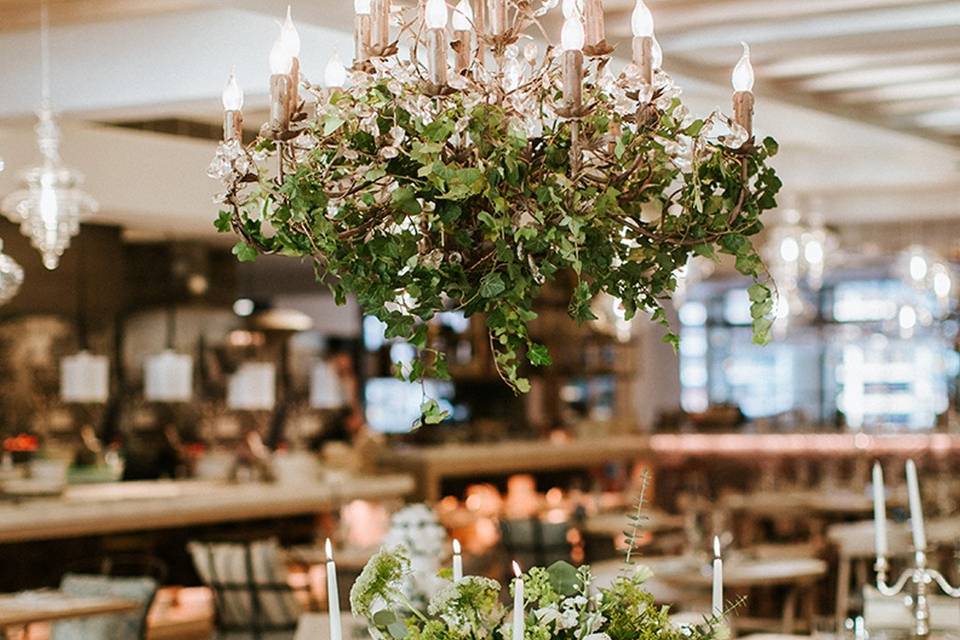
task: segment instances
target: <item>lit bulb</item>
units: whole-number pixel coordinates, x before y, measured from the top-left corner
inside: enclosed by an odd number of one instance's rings
[[[794,237],[785,237],[782,241],[780,248],[780,253],[781,257],[785,262],[790,263],[797,261],[800,255],[800,248],[798,243]]]
[[[466,31],[471,29],[474,16],[471,4],[468,0],[460,0],[453,13],[452,22],[454,30],[459,31]]]
[[[292,68],[293,58],[285,46],[281,37],[277,39],[270,53],[269,61],[270,65],[271,73],[275,75],[284,75],[289,74]]]
[[[944,298],[948,297],[952,289],[952,282],[949,274],[946,269],[941,266],[934,275],[933,280],[933,288],[936,295],[940,298]]]
[[[448,14],[445,0],[428,0],[425,10],[425,20],[427,28],[432,29],[443,29],[447,26]]]
[[[300,53],[301,45],[300,37],[292,19],[290,6],[288,5],[287,15],[284,24],[282,25],[280,38],[284,46],[288,52],[291,58],[299,57]]]
[[[56,191],[51,183],[53,178],[51,175],[48,180],[43,180],[40,193],[39,208],[40,206],[40,216],[46,230],[56,229],[59,222],[59,204]]]
[[[651,56],[652,69],[658,69],[662,68],[663,58],[663,51],[659,42],[655,36],[652,37]]]
[[[916,281],[921,281],[925,279],[928,272],[928,267],[926,259],[921,255],[914,255],[910,257],[909,266],[909,271],[912,279]]]
[[[225,111],[241,111],[243,106],[244,98],[243,92],[238,83],[235,71],[232,71],[222,93],[222,103]]]
[[[750,49],[746,42],[742,43],[743,53],[734,70],[732,76],[732,82],[734,90],[738,92],[747,92],[752,91],[755,79],[754,72],[750,59]]]
[[[371,0],[355,0],[354,4],[355,8],[355,13],[359,15],[371,15]]]
[[[721,554],[721,546],[719,536],[715,536],[713,541],[714,553],[715,558],[720,558]]]
[[[583,25],[578,16],[570,16],[564,23],[561,34],[561,45],[563,50],[568,51],[574,50],[578,51],[582,50],[585,40],[585,34]]]
[[[643,0],[637,0],[632,16],[631,22],[633,37],[652,37],[654,33],[654,23],[652,14],[649,9],[645,4]]]
[[[324,78],[326,86],[330,88],[342,88],[346,82],[347,76],[347,71],[340,59],[338,54],[336,52],[328,62],[325,68]]]
[[[571,17],[579,17],[583,15],[583,0],[563,0],[562,7],[562,12],[565,20]]]

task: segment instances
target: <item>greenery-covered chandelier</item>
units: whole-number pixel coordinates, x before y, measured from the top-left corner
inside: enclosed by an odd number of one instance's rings
[[[532,339],[527,326],[537,317],[532,307],[542,286],[563,271],[576,277],[568,312],[577,322],[591,319],[591,299],[604,292],[620,299],[627,319],[641,312],[666,325],[664,306],[677,285],[676,273],[693,256],[733,256],[737,270],[756,280],[750,291],[756,341],[768,339],[772,301],[759,255],[749,239],[761,230],[760,214],[773,207],[780,182],[766,160],[778,150],[772,139],[756,142],[752,134],[753,74],[747,47],[734,72],[734,118],[716,112],[695,120],[681,103],[679,90],[661,69],[652,16],[642,0],[634,8],[631,62],[619,72],[604,34],[602,0],[566,1],[557,9],[558,0],[462,0],[455,6],[432,0],[411,8],[392,7],[390,0],[356,0],[354,63],[347,70],[336,56],[327,64],[323,88],[302,77],[299,62],[300,39],[289,16],[270,55],[271,117],[251,144],[242,144],[242,94],[233,75],[224,91],[225,135],[209,173],[226,184],[217,228],[241,236],[233,251],[244,262],[261,253],[308,257],[340,302],[354,294],[364,310],[387,324],[387,336],[408,339],[419,348],[419,358],[398,372],[409,380],[446,374],[445,358],[430,344],[426,322],[443,309],[484,314],[498,372],[518,393],[530,389],[522,369],[551,364],[547,349]],[[561,8],[564,16],[560,47],[550,44],[541,19]]]

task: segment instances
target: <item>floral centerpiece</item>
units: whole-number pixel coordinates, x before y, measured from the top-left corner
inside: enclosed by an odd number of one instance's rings
[[[750,239],[762,230],[761,214],[772,207],[781,184],[768,160],[778,149],[773,139],[755,140],[752,130],[752,73],[746,53],[738,66],[749,81],[735,94],[736,118],[717,112],[695,119],[683,104],[680,90],[652,54],[652,19],[640,0],[637,9],[650,34],[635,37],[634,62],[617,71],[597,18],[598,0],[589,0],[585,17],[575,6],[565,20],[561,47],[551,45],[541,21],[558,1],[496,0],[488,24],[474,17],[466,0],[453,11],[456,40],[448,41],[446,3],[435,0],[390,12],[390,0],[376,0],[373,16],[380,43],[370,41],[370,2],[357,2],[358,53],[349,72],[334,59],[328,66],[326,88],[301,79],[296,53],[279,40],[273,54],[271,117],[253,143],[242,145],[238,131],[239,105],[235,82],[225,95],[228,134],[209,172],[226,183],[217,228],[240,236],[233,253],[243,262],[265,252],[308,259],[340,303],[352,294],[365,312],[385,322],[387,337],[407,340],[418,348],[420,357],[397,372],[408,380],[447,375],[444,355],[430,344],[427,322],[441,311],[455,310],[484,316],[497,371],[517,393],[530,390],[524,370],[552,363],[547,349],[531,337],[529,327],[540,288],[563,272],[576,276],[568,311],[577,322],[592,319],[591,301],[603,292],[618,299],[628,320],[640,313],[668,326],[665,307],[677,285],[677,274],[692,256],[730,255],[738,270],[756,281],[750,292],[756,341],[767,341],[773,302],[761,260]],[[425,422],[441,420],[436,403],[424,406]],[[448,54],[456,53],[457,68],[448,72]],[[399,23],[398,40],[382,38]],[[296,33],[289,20],[283,34]]]
[[[547,568],[535,567],[513,582],[512,589],[522,580],[524,617],[523,636],[525,640],[712,640],[726,636],[722,616],[706,617],[701,624],[677,626],[670,621],[668,607],[658,605],[643,585],[653,574],[645,566],[628,564],[611,585],[598,588],[589,566],[575,567],[565,562],[558,562]],[[380,551],[370,560],[351,590],[350,599],[354,615],[367,620],[370,635],[377,640],[514,640],[510,613],[501,602],[501,585],[496,581],[485,577],[467,576],[456,582],[450,582],[431,599],[425,611],[415,608],[403,594],[403,585],[411,566],[402,547]]]

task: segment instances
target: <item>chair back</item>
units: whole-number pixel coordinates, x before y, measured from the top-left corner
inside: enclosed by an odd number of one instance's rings
[[[518,561],[523,567],[538,566],[548,566],[554,562],[561,560],[569,561],[571,556],[571,545],[567,537],[570,527],[569,523],[547,523],[538,518],[512,519],[501,521],[502,541],[509,558]]]
[[[199,576],[213,592],[216,610],[218,631],[234,637],[244,637],[256,640],[274,636],[278,632],[290,632],[291,638],[303,609],[287,579],[287,571],[281,559],[279,546],[274,539],[247,543],[226,543],[190,542],[188,548]]]
[[[118,638],[141,639],[146,638],[147,616],[157,590],[158,584],[152,577],[119,577],[100,575],[68,574],[61,580],[60,589],[67,594],[80,597],[111,597],[139,602],[141,606],[131,613],[98,616],[84,619],[70,620],[55,623],[52,628],[51,640],[113,640]]]

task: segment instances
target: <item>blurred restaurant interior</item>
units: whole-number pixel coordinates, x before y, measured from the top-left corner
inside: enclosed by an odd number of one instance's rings
[[[377,550],[403,544],[420,581],[410,587],[424,611],[448,565],[509,585],[514,561],[522,567],[589,564],[598,583],[617,581],[626,549],[654,574],[643,585],[679,624],[721,620],[729,634],[767,639],[960,636],[960,442],[960,2],[948,0],[449,0],[372,0],[320,0],[0,0],[0,637],[29,639],[404,638],[416,621],[369,630],[351,612],[350,587]],[[439,149],[431,103],[481,114],[502,81],[508,101],[535,83],[540,55],[558,69],[542,91],[593,113],[558,110],[522,143],[569,145],[570,181],[520,166],[467,118],[442,134],[509,159],[499,173],[524,172],[545,211],[553,184],[597,198],[583,218],[553,222],[525,211],[503,243],[490,231],[482,238],[504,270],[444,289],[462,257],[449,251],[483,187],[454,208],[452,190],[428,202],[397,182],[384,190],[395,222],[325,236],[357,208],[333,204],[324,144],[365,119],[377,130],[372,164],[341,154],[363,182],[353,193]],[[670,246],[633,272],[595,247],[534,258],[535,234],[568,233],[597,243],[608,213],[586,182],[617,170],[645,128],[664,163],[663,210],[629,227]],[[744,189],[730,218],[762,214],[732,243],[695,221],[680,240],[670,240],[670,200],[695,182],[697,200],[730,207],[732,189]],[[630,102],[629,117],[611,106],[610,142],[572,151],[593,132],[611,95]],[[356,98],[367,85],[389,97],[392,84],[425,87],[423,95],[371,104]],[[400,180],[415,185],[459,178],[439,160]],[[419,125],[383,124],[384,113],[411,105],[431,115]],[[512,20],[535,14],[519,42],[503,40],[500,9]],[[648,634],[539,635],[527,628],[526,640],[648,638]],[[512,640],[506,624],[493,635],[409,635],[413,639]],[[439,294],[429,315],[403,311],[427,298],[427,269]],[[742,163],[725,187],[716,187],[713,161]],[[522,322],[485,303],[516,293]],[[384,61],[421,58],[416,82]],[[750,84],[730,86],[731,70],[751,63]],[[491,196],[493,215],[524,203]],[[409,246],[414,254],[400,270],[383,269]],[[641,28],[646,4],[655,23],[656,39]],[[769,188],[777,204],[743,194]],[[297,52],[277,62],[293,33]],[[527,627],[545,617],[528,604]],[[571,24],[588,42],[570,44]],[[412,243],[381,243],[391,233]]]

